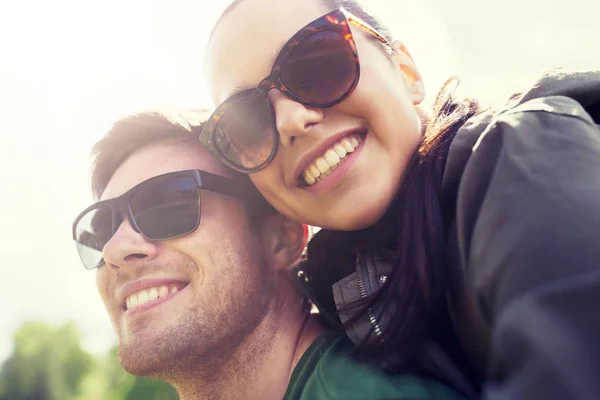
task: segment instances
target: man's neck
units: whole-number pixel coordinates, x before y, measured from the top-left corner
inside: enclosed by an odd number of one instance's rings
[[[326,331],[312,314],[299,314],[296,319],[285,324],[272,318],[267,318],[253,334],[230,355],[226,364],[208,371],[197,371],[194,375],[171,382],[177,390],[182,400],[215,400],[219,399],[270,400],[279,400],[284,396],[294,369],[305,352],[315,339]],[[203,363],[208,367],[208,363]]]

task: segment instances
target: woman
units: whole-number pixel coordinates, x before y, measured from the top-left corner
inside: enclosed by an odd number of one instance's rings
[[[438,97],[432,114],[420,106],[425,94],[420,72],[404,45],[392,39],[387,29],[354,1],[314,0],[235,0],[216,25],[208,49],[207,75],[217,107],[200,138],[225,164],[248,174],[267,200],[281,212],[304,223],[324,227],[309,246],[307,272],[312,278],[324,309],[334,303],[353,340],[363,343],[363,354],[391,368],[421,368],[471,394],[477,391],[478,376],[486,372],[485,397],[495,398],[599,398],[600,381],[594,372],[600,370],[600,320],[595,310],[600,300],[600,133],[594,119],[600,116],[600,73],[569,74],[555,70],[510,99],[502,109],[482,111],[475,100],[453,98],[450,83]],[[356,300],[362,300],[364,314],[356,313]]]

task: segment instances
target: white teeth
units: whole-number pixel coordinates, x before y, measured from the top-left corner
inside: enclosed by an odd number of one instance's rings
[[[125,301],[127,310],[131,310],[148,302],[156,300],[159,298],[164,298],[171,294],[177,293],[179,290],[176,285],[168,286],[170,285],[163,285],[159,287],[154,287],[147,289],[141,290],[128,296]]]
[[[146,290],[142,290],[144,291],[139,292],[138,297],[138,301],[139,305],[142,305],[148,302],[149,300],[148,292]]]
[[[355,148],[352,143],[348,138],[344,138],[341,143],[342,147],[349,153],[353,152]]]
[[[322,157],[319,157],[315,162],[315,164],[321,173],[323,173],[329,170],[329,166],[328,162]]]
[[[168,287],[166,286],[161,286],[158,291],[158,294],[160,298],[162,298],[166,297],[169,293]]]
[[[340,159],[336,152],[332,150],[328,150],[325,154],[324,159],[325,157],[325,159],[331,167],[337,165],[340,161]]]
[[[341,145],[337,144],[334,149],[336,153],[340,159],[345,157],[347,154],[347,152]]]
[[[307,171],[304,173],[304,177],[305,181],[309,183],[310,184],[314,184],[316,181],[316,179],[310,174],[311,173]]]
[[[320,174],[321,174],[319,170],[315,165],[311,165],[309,168],[310,171],[312,175],[315,179],[318,178]]]
[[[304,170],[302,176],[306,184],[312,185],[329,175],[342,161],[350,153],[354,152],[364,138],[357,134],[353,134],[344,138],[327,150],[323,156],[319,157]]]

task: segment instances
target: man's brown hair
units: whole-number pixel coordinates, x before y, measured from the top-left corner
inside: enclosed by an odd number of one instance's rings
[[[116,122],[104,137],[95,144],[92,153],[93,160],[92,173],[92,191],[95,198],[99,199],[106,188],[113,175],[122,163],[135,152],[146,146],[158,143],[173,144],[178,144],[186,146],[200,146],[199,136],[205,121],[210,114],[206,110],[182,111],[164,112],[153,111],[140,113],[125,117]],[[248,192],[245,198],[249,216],[255,219],[275,211],[249,182],[249,177],[232,170],[231,175],[238,181],[248,187]]]

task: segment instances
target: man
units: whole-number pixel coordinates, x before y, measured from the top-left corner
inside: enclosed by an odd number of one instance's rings
[[[299,260],[306,243],[306,229],[276,212],[257,193],[247,178],[228,170],[198,143],[198,114],[171,116],[149,113],[123,119],[96,145],[92,184],[94,194],[100,201],[83,211],[73,224],[73,233],[84,267],[97,270],[97,287],[119,337],[119,359],[124,369],[135,375],[161,379],[173,385],[182,399],[330,399],[429,398],[457,398],[444,387],[408,375],[393,380],[380,370],[355,361],[347,354],[353,349],[346,338],[327,333],[293,282],[291,271]]]

